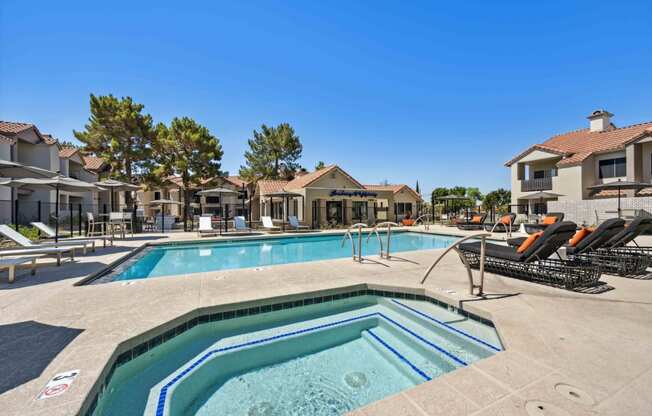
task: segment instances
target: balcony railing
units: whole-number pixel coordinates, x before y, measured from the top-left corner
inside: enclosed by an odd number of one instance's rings
[[[541,178],[526,180],[521,180],[521,192],[539,191],[552,190],[552,177],[544,177],[546,178]]]

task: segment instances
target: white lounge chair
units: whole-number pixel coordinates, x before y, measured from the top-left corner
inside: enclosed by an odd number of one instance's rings
[[[198,234],[199,236],[210,235],[214,235],[218,234],[218,230],[214,229],[212,225],[211,217],[200,217],[199,220]]]
[[[264,229],[268,231],[279,231],[282,229],[279,227],[274,225],[272,220],[270,216],[262,216],[261,219],[263,226]]]
[[[90,244],[94,246],[94,241],[90,241],[79,240],[73,241],[69,240],[54,242],[35,243],[12,228],[5,224],[1,224],[0,227],[0,233],[26,249],[52,248],[69,247],[67,250],[74,250],[74,248],[83,248],[83,253],[87,254],[87,246]]]
[[[59,239],[59,241],[72,242],[78,242],[76,243],[87,242],[92,243],[92,251],[95,252],[95,240],[103,240],[103,246],[106,247],[107,240],[111,241],[111,245],[113,245],[113,239],[106,236],[99,236],[95,238],[83,239],[67,239],[63,240]],[[55,238],[56,232],[53,228],[41,222],[31,222],[30,224],[38,229],[49,238]]]
[[[41,254],[42,255],[52,255],[56,256],[58,267],[61,263],[61,260],[64,253],[69,253],[71,261],[75,260],[74,259],[74,251],[75,247],[34,247],[36,248],[13,249],[0,251],[0,257],[9,256],[28,256]]]
[[[235,217],[234,218],[234,224],[236,232],[241,233],[245,232],[249,233],[253,232],[253,229],[252,229],[246,225],[246,221],[244,216],[237,216]]]
[[[36,261],[41,255],[35,255],[33,256],[12,258],[0,259],[0,270],[4,269],[8,269],[8,282],[13,283],[15,279],[15,272],[18,265],[26,264],[31,262],[31,273],[33,276],[36,272]]]
[[[297,217],[295,216],[288,216],[288,219],[290,227],[296,231],[305,231],[310,230],[310,227],[303,225],[300,224]]]

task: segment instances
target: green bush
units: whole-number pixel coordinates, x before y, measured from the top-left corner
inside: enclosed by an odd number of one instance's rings
[[[20,234],[31,240],[36,241],[39,239],[38,229],[36,227],[19,225],[19,229],[18,230]]]

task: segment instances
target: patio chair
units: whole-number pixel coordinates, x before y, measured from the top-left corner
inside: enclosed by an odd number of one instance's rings
[[[519,226],[514,223],[516,219],[516,213],[509,213],[504,215],[495,223],[484,223],[484,229],[489,232],[505,232],[510,234],[519,230]]]
[[[42,242],[36,243],[21,234],[7,225],[3,223],[0,227],[0,234],[26,249],[29,249],[61,247],[82,248],[85,255],[87,252],[87,246],[90,245],[94,246],[94,241],[86,240],[78,240],[74,241],[70,240],[65,240],[57,242]]]
[[[575,258],[571,260],[560,260],[550,258],[575,234],[577,226],[574,222],[562,221],[547,227],[545,231],[532,235],[518,247],[486,243],[484,269],[488,271],[507,276],[546,284],[565,288],[571,290],[581,287],[587,287],[596,285],[600,277],[600,267],[590,262]],[[472,268],[479,268],[481,259],[481,242],[476,242],[459,244],[460,255]]]
[[[262,216],[261,219],[263,228],[267,231],[274,232],[279,232],[281,231],[281,227],[275,226],[270,216]]]
[[[216,235],[220,232],[219,231],[213,228],[212,225],[211,217],[199,217],[198,235],[201,237],[209,235]]]
[[[112,237],[115,238],[115,233],[117,229],[120,234],[122,234],[122,238],[126,238],[127,229],[129,229],[133,238],[133,231],[134,231],[132,219],[132,214],[123,212],[110,212],[109,215],[109,220],[108,225],[111,232]]]
[[[537,224],[532,223],[524,224],[525,229],[528,234],[530,234],[544,230],[547,227],[555,223],[563,221],[565,214],[557,212],[558,213],[550,213],[546,214],[541,223],[535,223]]]
[[[94,214],[91,212],[87,212],[87,219],[88,227],[87,234],[88,236],[99,235],[106,235],[106,222],[101,222],[95,221]],[[99,230],[96,230],[96,227],[99,227]]]
[[[10,258],[4,259],[0,259],[0,270],[4,269],[8,269],[8,282],[13,283],[15,279],[15,274],[17,266],[28,263],[31,263],[31,274],[35,276],[36,270],[36,261],[41,255],[33,255],[33,256]]]
[[[253,229],[247,226],[246,221],[244,216],[236,216],[233,218],[234,222],[234,229],[231,231],[223,233],[223,235],[234,235],[253,234],[257,233]]]
[[[31,222],[30,224],[38,229],[49,238],[56,238],[56,231],[49,226],[41,222]],[[103,246],[106,247],[107,240],[109,240],[113,246],[113,240],[106,236],[99,236],[95,238],[85,239],[69,239],[63,240],[59,239],[59,241],[89,242],[92,243],[92,251],[95,252],[95,240],[100,238],[103,242]]]
[[[469,221],[462,223],[457,224],[457,228],[461,230],[482,230],[484,227],[484,223],[487,217],[487,213],[481,214],[473,215]]]
[[[292,230],[297,231],[309,231],[311,228],[305,225],[301,225],[297,217],[295,216],[288,216],[289,225]]]

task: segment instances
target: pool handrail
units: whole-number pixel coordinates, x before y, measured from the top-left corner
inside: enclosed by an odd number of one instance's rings
[[[385,226],[387,227],[387,241],[386,250],[383,256],[382,248],[381,247],[380,257],[383,258],[389,259],[391,258],[390,251],[391,232],[392,226],[399,226],[399,224],[395,222],[389,221],[385,221],[374,226],[374,229],[377,229],[378,227]]]
[[[352,255],[354,262],[356,259],[356,249],[354,241],[352,236],[351,231],[356,228],[358,229],[358,249],[357,262],[363,262],[362,253],[362,228],[369,226],[365,223],[357,223],[350,226],[346,231],[343,237],[341,245],[343,248],[347,235],[351,241],[352,249]]]
[[[421,219],[425,217],[427,218],[431,217],[431,214],[422,214],[415,220],[414,225],[416,225],[421,221],[425,228],[425,230],[429,230],[430,223],[426,223]]]
[[[471,296],[474,296],[474,290],[478,288],[478,292],[477,296],[484,296],[483,288],[484,284],[485,251],[486,247],[486,238],[491,236],[491,234],[484,232],[467,236],[457,240],[446,249],[429,267],[426,271],[420,283],[423,285],[436,265],[440,262],[443,257],[451,251],[457,252],[466,269],[469,280],[469,291]],[[459,245],[470,239],[476,239],[481,238],[480,263],[479,267],[480,279],[479,285],[475,285],[471,268],[467,260],[461,253],[459,249]]]

